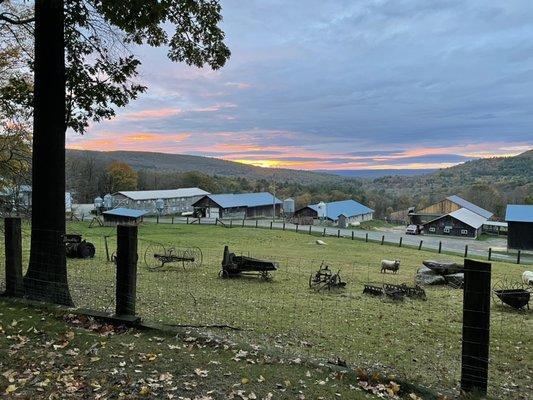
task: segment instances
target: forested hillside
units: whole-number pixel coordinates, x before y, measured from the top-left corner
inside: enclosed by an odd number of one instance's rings
[[[285,169],[266,169],[217,159],[194,156],[136,152],[101,152],[68,150],[67,155],[67,187],[74,192],[77,202],[92,202],[95,196],[104,194],[106,190],[106,168],[115,160],[131,165],[138,175],[137,188],[141,190],[196,186],[213,193],[273,190],[279,198],[294,197],[298,208],[317,201],[330,201],[353,198],[375,209],[377,217],[385,217],[393,211],[405,209],[411,206],[423,207],[452,194],[457,194],[503,217],[506,203],[533,202],[533,150],[517,156],[475,160],[429,174],[417,176],[388,176],[375,179],[345,178],[333,175]]]

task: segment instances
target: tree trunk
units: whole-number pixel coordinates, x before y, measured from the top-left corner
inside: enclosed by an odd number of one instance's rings
[[[30,298],[66,305],[73,305],[68,286],[65,250],[63,239],[65,232],[65,102],[64,14],[63,0],[35,0],[35,61],[33,151],[32,174],[32,217],[30,263],[24,281],[25,295]]]

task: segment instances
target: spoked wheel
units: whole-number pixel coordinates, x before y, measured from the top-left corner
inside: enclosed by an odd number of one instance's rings
[[[203,255],[201,249],[197,247],[192,247],[184,250],[183,255],[184,258],[188,259],[185,263],[185,265],[190,265],[195,268],[198,268],[202,266],[203,262]]]
[[[162,268],[164,264],[162,258],[167,256],[165,247],[162,244],[156,243],[149,245],[146,250],[144,254],[144,261],[147,268],[151,270]]]
[[[225,270],[220,270],[218,274],[218,277],[222,279],[226,279],[229,278],[229,273]]]
[[[272,280],[272,276],[269,271],[261,271],[260,274],[261,279],[265,281],[269,281]]]
[[[504,291],[508,291],[519,290],[524,289],[524,285],[520,282],[504,278],[495,282],[492,289],[492,297],[494,303],[503,305],[506,303],[497,295],[502,293]]]

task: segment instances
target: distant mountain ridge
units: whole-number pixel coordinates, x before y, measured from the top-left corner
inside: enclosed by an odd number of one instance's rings
[[[354,178],[364,178],[373,179],[382,177],[387,176],[411,176],[424,175],[432,173],[438,171],[438,169],[371,169],[349,170],[317,170],[313,172],[326,173],[345,177]]]
[[[172,172],[186,172],[193,171],[212,176],[214,175],[258,180],[263,179],[267,180],[303,184],[313,184],[343,182],[345,178],[335,175],[311,171],[276,168],[265,168],[214,158],[190,155],[132,151],[111,151],[107,152],[101,151],[66,149],[66,159],[80,158],[93,158],[98,162],[108,163],[114,161],[119,161],[127,163],[135,170],[154,170]]]

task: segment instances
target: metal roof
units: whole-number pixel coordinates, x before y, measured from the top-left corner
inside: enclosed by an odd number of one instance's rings
[[[148,211],[144,210],[140,210],[125,208],[115,208],[117,209],[107,210],[109,211],[104,211],[103,214],[110,215],[121,216],[125,217],[138,218],[148,213]]]
[[[452,196],[447,197],[447,199],[454,203],[475,213],[488,219],[492,217],[493,213],[482,208],[456,195],[452,195]]]
[[[223,208],[244,207],[253,207],[269,205],[278,204],[282,204],[282,201],[277,198],[272,194],[268,192],[261,192],[257,193],[228,194],[208,194],[206,196]]]
[[[445,217],[450,216],[476,229],[480,228],[488,219],[480,215],[465,208],[461,208],[448,214],[446,214],[425,223],[424,225],[426,225]]]
[[[508,226],[507,222],[491,221],[485,221],[483,225],[486,226],[506,227],[508,227]]]
[[[341,214],[349,218],[355,216],[374,212],[374,210],[369,208],[354,200],[350,199],[351,200],[346,200],[326,203],[326,217],[331,220],[336,221]],[[318,212],[318,204],[314,204],[307,206],[317,212]]]
[[[167,199],[185,197],[204,196],[210,193],[196,187],[192,188],[184,188],[165,190],[157,190],[135,191],[120,191],[117,193],[136,201],[139,200],[148,200]]]
[[[509,222],[533,222],[533,205],[522,205],[510,204],[507,205],[506,214],[505,220]]]

